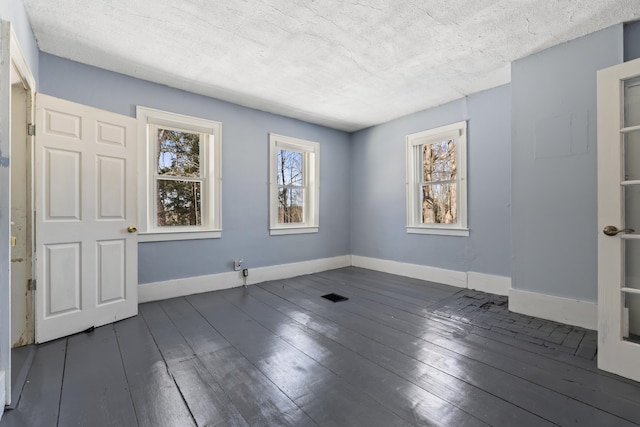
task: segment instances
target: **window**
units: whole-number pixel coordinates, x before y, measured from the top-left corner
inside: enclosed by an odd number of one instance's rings
[[[407,232],[412,233],[468,236],[466,204],[466,123],[465,121],[413,134],[407,136]]]
[[[319,192],[319,143],[274,134],[270,134],[270,235],[305,233],[318,232]]]
[[[140,149],[139,153],[140,170],[144,172],[140,174],[140,241],[195,239],[220,237],[221,227],[220,209],[221,191],[221,123],[142,107],[137,107],[137,115],[139,126]]]

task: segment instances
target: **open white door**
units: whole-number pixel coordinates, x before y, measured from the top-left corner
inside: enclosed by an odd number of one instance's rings
[[[598,367],[640,382],[640,59],[602,70],[598,74],[598,224],[599,228],[598,247]]]
[[[36,342],[43,342],[137,315],[137,235],[133,225],[136,218],[136,120],[131,118],[44,95],[36,94],[36,121],[37,125],[35,157],[36,187],[36,265],[37,279],[36,302]]]

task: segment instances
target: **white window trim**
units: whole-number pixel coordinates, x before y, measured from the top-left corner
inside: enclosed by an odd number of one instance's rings
[[[469,230],[467,224],[467,158],[466,154],[467,138],[467,126],[466,121],[463,121],[408,135],[406,139],[406,161],[407,233],[458,236],[469,236]],[[456,152],[458,168],[458,223],[454,225],[450,224],[422,224],[420,220],[420,195],[416,188],[416,184],[420,173],[421,159],[415,156],[415,147],[424,144],[428,144],[450,138],[457,138]]]
[[[316,142],[270,133],[269,138],[270,145],[269,156],[269,203],[270,221],[269,225],[270,235],[284,235],[308,233],[317,233],[319,229],[319,192],[320,144]],[[304,223],[286,224],[278,224],[278,207],[277,156],[277,149],[291,150],[305,153],[304,172],[305,190],[313,192],[309,198],[305,194],[304,207],[305,219]]]
[[[138,139],[139,143],[138,160],[139,177],[138,182],[138,198],[139,242],[200,239],[221,237],[221,217],[222,163],[221,159],[222,147],[222,126],[219,122],[138,106],[136,112],[138,123]],[[207,172],[207,188],[203,192],[204,196],[203,211],[203,225],[196,227],[156,227],[154,219],[155,211],[155,181],[151,175],[155,167],[153,151],[149,141],[149,128],[157,125],[203,133],[209,136],[209,141],[214,141],[204,145],[203,166]]]

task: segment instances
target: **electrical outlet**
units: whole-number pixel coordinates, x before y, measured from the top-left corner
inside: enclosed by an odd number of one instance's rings
[[[243,269],[243,259],[241,258],[234,261],[234,269],[235,271],[239,271]]]

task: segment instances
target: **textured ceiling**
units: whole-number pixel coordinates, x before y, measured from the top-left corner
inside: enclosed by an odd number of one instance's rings
[[[45,52],[121,73],[254,108],[348,131],[354,131],[509,82],[511,62],[540,50],[615,24],[640,18],[640,0],[372,0],[368,1],[310,0],[23,0],[40,49]]]

